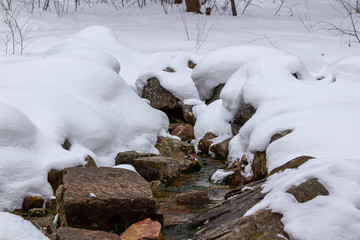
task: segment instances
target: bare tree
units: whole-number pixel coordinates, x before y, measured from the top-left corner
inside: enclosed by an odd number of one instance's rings
[[[335,32],[352,37],[354,37],[359,44],[360,42],[360,33],[358,29],[357,28],[359,23],[360,17],[360,12],[358,0],[355,3],[347,0],[337,0],[341,7],[342,13],[345,14],[345,18],[349,20],[349,23],[346,23],[342,22],[338,25],[329,22],[325,22],[330,26],[328,29]]]
[[[28,36],[30,32],[30,28],[28,24],[29,18],[26,20],[22,20],[19,16],[22,11],[22,7],[18,6],[16,7],[12,6],[9,9],[8,1],[4,4],[4,0],[0,0],[0,11],[2,18],[2,22],[6,29],[1,32],[1,39],[5,45],[5,49],[3,50],[6,54],[10,53],[14,55],[18,52],[19,54],[23,54],[23,51],[26,47],[25,43],[28,39]]]
[[[231,4],[232,15],[235,16],[237,16],[237,10],[236,9],[235,0],[230,0]]]

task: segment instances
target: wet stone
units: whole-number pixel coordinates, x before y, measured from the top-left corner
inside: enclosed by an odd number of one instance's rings
[[[201,204],[208,203],[210,202],[209,197],[207,192],[203,191],[193,191],[193,192],[177,194],[176,197],[176,202],[182,204]]]
[[[65,226],[103,230],[107,231],[112,230],[116,232],[120,232],[133,223],[148,217],[158,218],[156,213],[157,205],[150,188],[149,183],[135,172],[125,169],[100,167],[102,168],[69,168],[64,170],[63,184],[57,190],[56,196],[59,212],[60,223]]]
[[[200,140],[198,145],[198,149],[203,153],[208,154],[210,146],[212,143],[213,142],[209,140],[216,138],[215,134],[211,133],[212,132],[207,132]]]

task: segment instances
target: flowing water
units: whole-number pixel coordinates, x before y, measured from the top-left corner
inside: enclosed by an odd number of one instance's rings
[[[192,230],[190,225],[191,219],[216,203],[223,200],[224,194],[229,190],[229,186],[213,184],[209,181],[213,173],[218,169],[224,167],[225,161],[206,157],[199,157],[200,164],[202,165],[202,169],[200,171],[192,173],[182,174],[168,185],[160,184],[152,189],[155,197],[159,203],[160,212],[164,215],[164,227],[163,231],[164,237],[168,240],[178,240],[190,239],[196,230]],[[210,203],[208,204],[176,204],[176,194],[193,191],[195,190],[204,190],[209,193]]]

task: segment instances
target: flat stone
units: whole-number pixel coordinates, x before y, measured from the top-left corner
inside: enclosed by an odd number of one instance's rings
[[[227,158],[229,151],[228,149],[229,143],[231,139],[228,139],[224,141],[213,145],[208,149],[212,152],[218,157],[222,159],[227,159]]]
[[[81,229],[69,227],[60,227],[57,231],[56,236],[56,240],[108,240],[118,240],[120,239],[119,235],[102,231],[92,231],[84,229]]]
[[[307,156],[302,156],[298,157],[289,161],[286,163],[272,170],[269,175],[270,176],[277,172],[283,171],[287,169],[292,169],[297,168],[301,165],[308,161],[309,160],[314,158],[315,157]]]
[[[146,157],[157,156],[156,154],[152,154],[150,153],[146,154],[142,153],[139,153],[135,151],[124,151],[126,152],[122,152],[118,153],[115,159],[115,165],[124,164],[131,164],[132,160],[137,159],[135,158]]]
[[[135,168],[138,173],[148,181],[159,180],[165,182],[169,181],[173,179],[179,175],[181,171],[179,161],[173,158],[160,156],[151,156],[149,157],[141,157],[130,160],[128,159],[122,159],[122,161],[118,161],[119,164],[131,164]]]
[[[286,191],[288,193],[292,194],[300,204],[311,200],[320,195],[325,195],[323,196],[330,195],[328,191],[317,179],[313,178],[313,179],[308,180],[305,182],[300,184],[300,185],[293,187]]]
[[[198,149],[203,153],[208,154],[210,146],[213,142],[209,140],[216,138],[215,134],[211,133],[212,132],[207,132],[200,140],[198,144]]]
[[[121,234],[120,239],[123,240],[165,240],[161,232],[161,225],[158,221],[153,221],[149,218],[145,219],[145,220],[135,223],[128,228],[125,232]]]
[[[57,204],[59,211],[59,218],[62,225],[73,227],[103,230],[107,231],[112,230],[119,232],[133,223],[148,217],[158,217],[156,213],[157,206],[148,182],[136,173],[125,169],[100,167],[102,168],[69,168],[64,170],[63,184],[58,189],[56,193]]]
[[[178,194],[176,196],[176,201],[177,203],[186,204],[200,204],[209,203],[210,201],[207,192],[203,191],[195,191],[191,192]]]

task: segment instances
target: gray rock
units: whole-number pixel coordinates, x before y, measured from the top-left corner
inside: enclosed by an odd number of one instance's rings
[[[220,99],[220,94],[225,85],[223,82],[221,85],[220,83],[217,87],[216,86],[214,90],[211,98],[206,100],[205,103],[208,105],[217,100]]]
[[[233,118],[231,124],[232,133],[235,135],[237,134],[242,126],[255,114],[256,110],[251,104],[246,104],[246,105],[242,107],[239,111]]]

